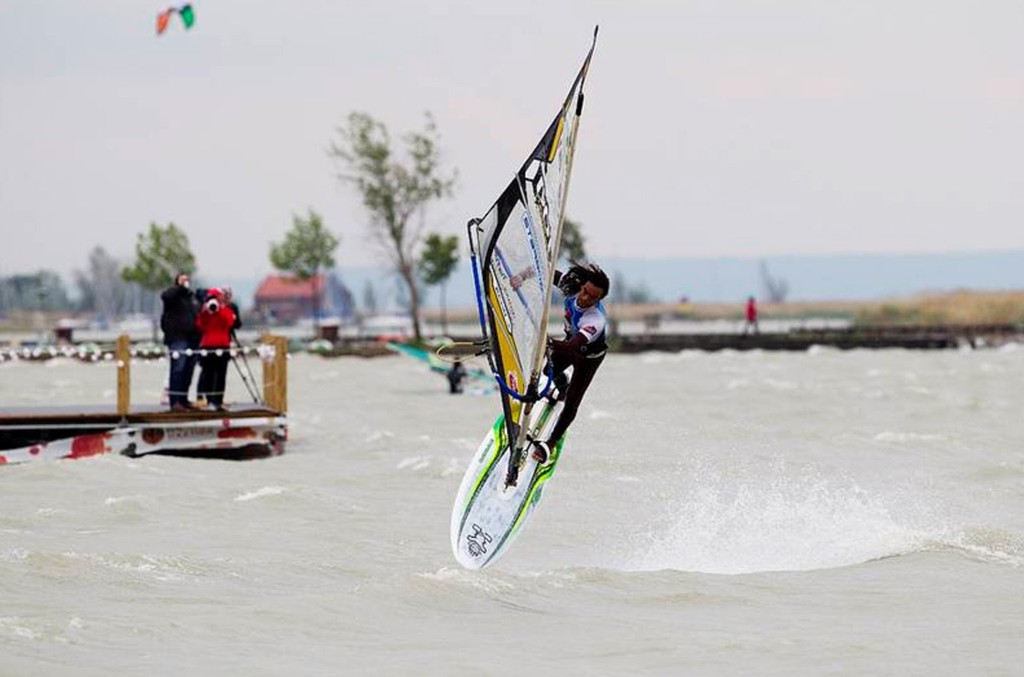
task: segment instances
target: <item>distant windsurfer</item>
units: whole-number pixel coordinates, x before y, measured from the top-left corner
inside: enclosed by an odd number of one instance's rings
[[[582,400],[607,352],[607,313],[601,301],[606,297],[610,289],[609,279],[602,269],[593,263],[586,266],[574,265],[564,274],[556,270],[554,280],[565,296],[565,309],[564,320],[565,338],[561,340],[549,339],[550,356],[548,365],[552,372],[556,392],[555,399],[564,400],[563,408],[547,440],[532,440],[533,456],[541,464],[548,462],[551,450],[565,433],[576,416]],[[525,271],[510,278],[511,287],[518,289],[531,272]],[[565,371],[572,366],[572,376],[567,378]]]
[[[463,381],[468,374],[461,360],[455,360],[451,368],[447,373],[447,377],[449,384],[451,394],[459,394],[463,392]]]

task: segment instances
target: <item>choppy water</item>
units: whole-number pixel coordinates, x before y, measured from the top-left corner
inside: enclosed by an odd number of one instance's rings
[[[609,357],[589,394],[542,507],[506,557],[484,573],[461,570],[450,555],[447,522],[463,468],[498,411],[492,397],[449,397],[444,379],[403,358],[373,360],[297,357],[290,362],[291,441],[284,457],[244,463],[184,459],[107,457],[0,468],[0,675],[219,674],[260,675],[383,674],[693,674],[732,675],[909,674],[1019,674],[1024,656],[1024,350],[1011,345],[998,351],[938,352],[683,353]],[[114,400],[113,367],[58,362],[0,366],[1,405]],[[135,397],[158,397],[164,368],[139,366],[132,375]]]

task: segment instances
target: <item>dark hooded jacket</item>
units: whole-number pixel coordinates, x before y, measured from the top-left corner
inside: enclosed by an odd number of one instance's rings
[[[161,318],[161,328],[164,334],[164,344],[169,345],[174,341],[187,340],[192,345],[198,347],[201,335],[195,323],[199,307],[199,302],[192,290],[175,284],[163,291],[161,297],[163,304],[163,312]]]

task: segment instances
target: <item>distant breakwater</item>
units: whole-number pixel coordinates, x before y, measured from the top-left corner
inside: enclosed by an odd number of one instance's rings
[[[876,349],[893,348],[916,349],[941,349],[997,347],[1011,342],[1024,342],[1024,328],[1016,325],[921,325],[917,326],[857,326],[827,329],[794,329],[784,332],[740,333],[636,333],[617,336],[612,339],[612,351],[623,353],[635,353],[649,351],[670,351],[693,350],[714,351],[727,349],[736,350],[773,350],[804,351],[816,345],[841,349]]]
[[[816,346],[840,349],[882,349],[891,348],[935,350],[969,348],[976,349],[991,348],[1015,342],[1024,343],[1024,327],[1013,325],[923,325],[919,326],[854,326],[838,328],[795,328],[784,331],[752,333],[730,332],[682,333],[627,332],[614,335],[609,341],[610,352],[628,354],[650,351],[675,352],[686,350],[716,351],[721,350],[739,350],[804,351]],[[326,357],[345,356],[377,357],[396,354],[379,341],[364,339],[340,339],[329,349],[314,351]],[[468,343],[479,340],[479,336],[452,336],[451,340]]]

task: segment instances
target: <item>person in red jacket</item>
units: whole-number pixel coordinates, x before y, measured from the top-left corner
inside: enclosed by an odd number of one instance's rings
[[[745,312],[746,322],[744,326],[743,334],[746,334],[752,330],[754,334],[759,333],[758,318],[758,310],[755,297],[749,295],[746,305]]]
[[[201,371],[197,388],[197,397],[205,396],[207,402],[211,407],[220,411],[224,410],[223,402],[228,364],[230,357],[231,332],[237,318],[221,289],[215,288],[209,291],[196,320],[196,325],[201,333],[200,348],[204,351],[200,358]]]

